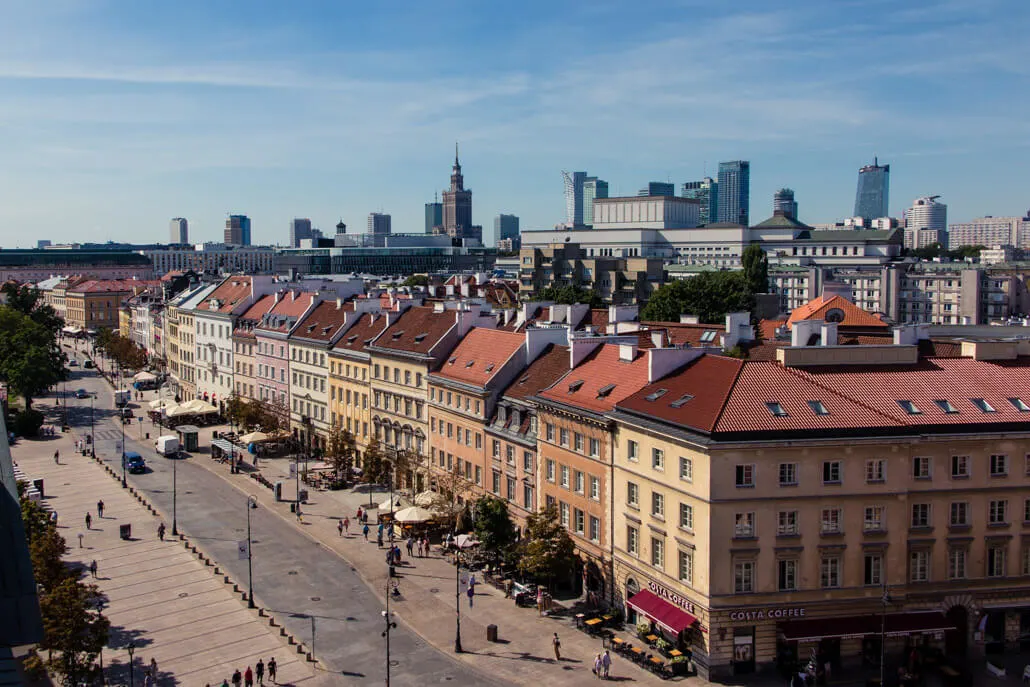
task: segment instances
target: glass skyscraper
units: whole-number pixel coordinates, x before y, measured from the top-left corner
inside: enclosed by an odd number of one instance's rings
[[[854,211],[854,216],[871,220],[889,216],[889,165],[879,166],[878,160],[874,157],[874,164],[860,167]]]
[[[593,202],[595,198],[608,198],[608,183],[595,177],[587,176],[587,172],[576,172],[570,173],[562,171],[565,190],[566,210],[566,220],[572,227],[593,226]]]
[[[434,227],[438,227],[443,225],[443,204],[435,200],[434,202],[425,204],[425,234],[432,234]]]
[[[719,195],[717,213],[717,221],[739,224],[749,227],[749,199],[750,165],[748,161],[739,160],[719,163],[718,179]]]
[[[710,177],[705,177],[702,181],[687,182],[682,185],[682,196],[686,198],[692,198],[699,200],[699,225],[705,225],[717,221],[718,213],[718,183]]]

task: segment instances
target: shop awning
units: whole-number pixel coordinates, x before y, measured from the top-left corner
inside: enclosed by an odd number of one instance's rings
[[[649,591],[644,590],[638,592],[628,599],[627,604],[638,612],[646,616],[673,634],[677,634],[694,624],[697,620],[694,616],[666,601]]]
[[[903,636],[914,634],[948,631],[954,629],[954,624],[948,621],[943,613],[933,612],[896,613],[887,615],[885,625],[881,615],[869,615],[789,621],[779,625],[787,641],[814,641],[825,638],[838,638],[842,639],[863,637],[867,635],[879,635],[884,626],[887,636]]]

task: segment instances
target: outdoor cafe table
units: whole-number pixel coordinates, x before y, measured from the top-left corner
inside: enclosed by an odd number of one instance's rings
[[[674,649],[669,652],[670,657],[675,657],[682,656],[682,652],[676,649]]]
[[[653,643],[657,641],[659,637],[656,635],[652,634],[646,636],[646,640],[651,643]]]

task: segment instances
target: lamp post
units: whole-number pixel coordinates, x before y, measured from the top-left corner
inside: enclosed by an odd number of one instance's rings
[[[251,523],[251,509],[257,508],[257,500],[255,495],[249,495],[247,501],[247,539],[248,543],[247,547],[248,557],[248,604],[249,608],[256,608],[253,589],[252,560]]]
[[[881,601],[882,601],[881,630],[880,675],[880,683],[881,687],[885,684],[885,675],[886,635],[885,629],[886,621],[887,607],[891,600],[886,580],[884,576]]]
[[[94,400],[95,396],[91,394],[90,398],[91,416],[90,447],[91,457],[96,458],[95,445],[94,414]]]
[[[460,591],[460,572],[461,556],[460,549],[456,549],[455,554],[455,566],[456,572],[455,579],[456,623],[456,632],[454,644],[454,649],[455,653],[462,653],[463,651],[461,640],[460,623],[461,596]]]
[[[299,454],[295,454],[294,467],[295,465],[295,475],[296,495],[295,506],[296,516],[298,520],[301,518],[300,501],[299,476],[300,472],[299,467]]]
[[[121,423],[121,440],[120,447],[122,470],[122,484],[123,488],[128,486],[127,485],[125,459],[124,434],[124,421],[120,419]]]
[[[129,656],[130,687],[134,687],[134,666],[133,657],[136,646],[134,642],[130,642],[127,647],[127,651]]]
[[[172,532],[173,536],[178,536],[177,523],[177,463],[179,459],[179,453],[177,450],[176,453],[172,458],[173,466],[173,527]]]

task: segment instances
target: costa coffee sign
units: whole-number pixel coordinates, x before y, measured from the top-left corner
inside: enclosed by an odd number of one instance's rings
[[[648,588],[650,592],[682,608],[693,615],[695,612],[694,605],[691,601],[680,595],[660,585],[653,581],[648,581]]]
[[[772,607],[764,609],[756,609],[738,610],[730,611],[729,615],[730,621],[756,621],[797,619],[805,617],[806,612],[806,608],[793,608]]]

